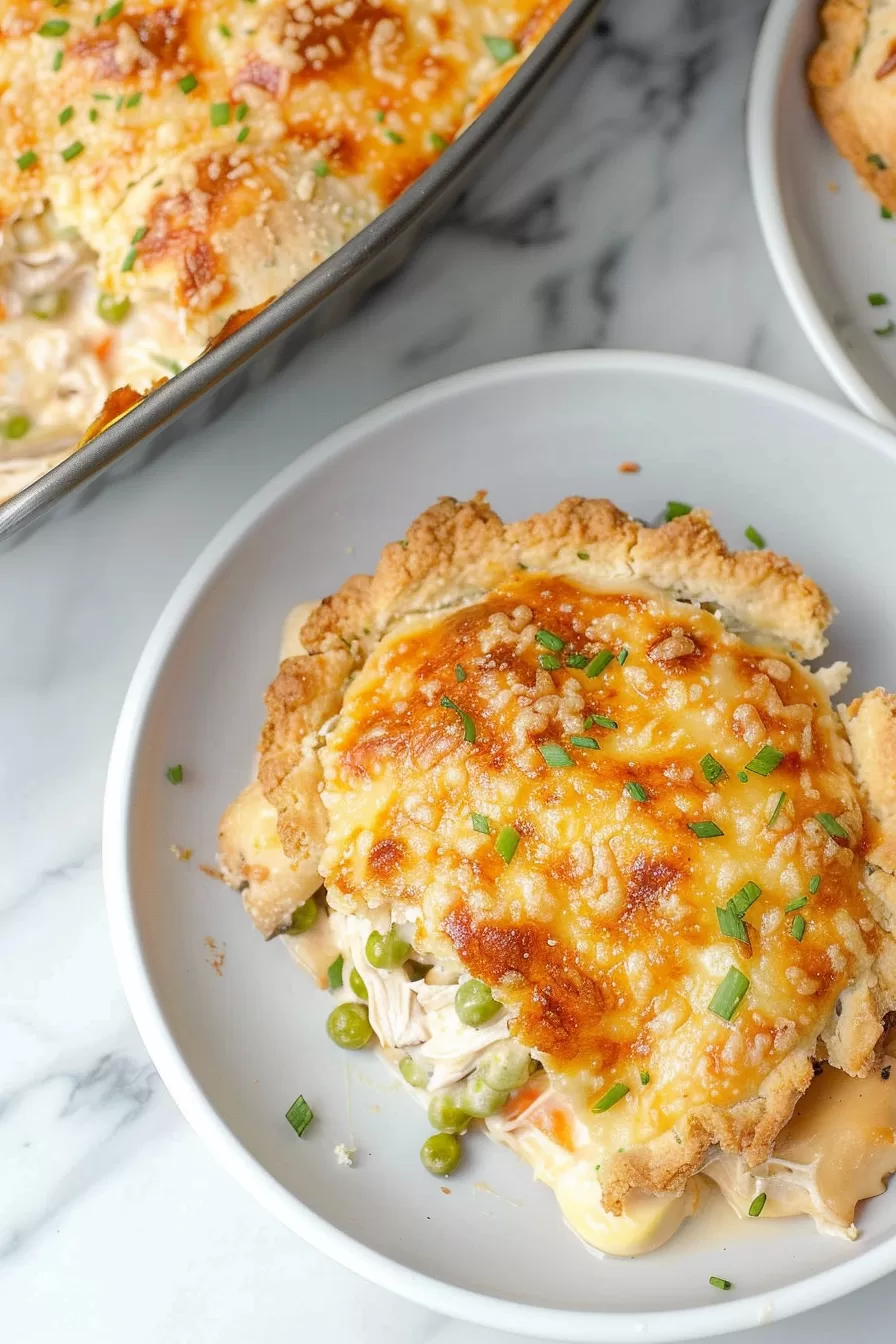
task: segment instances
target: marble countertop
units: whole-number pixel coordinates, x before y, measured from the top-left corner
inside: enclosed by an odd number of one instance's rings
[[[106,933],[100,877],[100,812],[107,756],[124,691],[149,630],[184,569],[238,504],[319,436],[400,390],[481,363],[559,347],[629,347],[693,354],[757,368],[841,401],[786,307],[766,258],[751,204],[743,143],[744,94],[764,0],[609,0],[601,22],[524,134],[400,276],[341,329],[302,354],[273,384],[239,403],[222,422],[98,493],[79,511],[43,527],[0,560],[0,846],[7,857],[0,871],[0,1314],[9,1344],[154,1344],[159,1339],[215,1344],[319,1338],[400,1344],[508,1344],[509,1337],[447,1321],[355,1278],[279,1226],[224,1174],[181,1119],[149,1063],[124,1001]],[[755,1344],[786,1344],[889,1328],[894,1286],[887,1280],[821,1312],[754,1331]]]

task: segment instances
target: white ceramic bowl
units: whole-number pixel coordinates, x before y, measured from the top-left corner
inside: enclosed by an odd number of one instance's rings
[[[896,334],[881,338],[873,333],[893,315],[896,302],[896,219],[882,220],[877,199],[860,185],[849,165],[837,152],[810,107],[805,77],[807,59],[819,40],[819,0],[772,0],[756,50],[748,100],[747,123],[748,160],[754,200],[764,239],[780,283],[803,330],[833,378],[858,409],[891,428],[896,428]],[[866,295],[881,291],[890,295],[890,308],[871,308]]]
[[[304,455],[241,509],[200,557],[177,589],[146,647],[124,705],[110,765],[104,820],[105,876],[112,936],[134,1016],[159,1072],[187,1119],[237,1179],[288,1226],[356,1271],[431,1308],[504,1330],[578,1342],[682,1340],[744,1328],[828,1301],[896,1267],[896,1189],[868,1205],[857,1244],[819,1235],[805,1219],[741,1224],[726,1210],[711,1208],[656,1254],[643,1260],[595,1259],[564,1228],[552,1196],[508,1153],[478,1136],[448,1198],[417,1161],[426,1117],[392,1084],[374,1057],[349,1057],[329,1044],[323,1027],[329,1003],[276,944],[265,944],[252,928],[235,893],[199,872],[199,860],[213,861],[218,813],[244,782],[262,714],[261,695],[274,670],[280,623],[293,602],[332,591],[350,571],[370,568],[382,546],[439,494],[465,496],[484,486],[505,518],[521,517],[574,493],[608,496],[648,519],[670,498],[708,505],[732,544],[752,525],[820,580],[840,607],[831,654],[851,659],[859,688],[896,680],[896,624],[884,618],[894,564],[892,501],[896,493],[896,460],[890,436],[851,413],[759,376],[698,362],[641,354],[573,353],[524,360],[475,371],[417,391],[359,420]],[[300,1142],[283,1117],[300,1091],[313,1106],[316,1121]],[[358,1149],[355,1169],[338,1166],[332,1149],[343,1141]],[[182,761],[186,780],[176,788],[165,780],[165,766]],[[730,1294],[709,1287],[713,1273],[735,1281]],[[171,844],[192,847],[193,862],[177,862]],[[633,458],[641,473],[619,474],[618,464]],[[218,976],[208,938],[226,958]]]

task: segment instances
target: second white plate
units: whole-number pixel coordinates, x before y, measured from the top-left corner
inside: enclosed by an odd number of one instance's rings
[[[807,61],[819,38],[818,0],[772,0],[755,55],[748,102],[747,125],[748,158],[754,200],[764,238],[781,286],[813,348],[844,392],[860,410],[890,428],[896,428],[896,332],[887,338],[874,335],[896,308],[896,219],[883,220],[877,200],[859,184],[849,164],[839,156],[810,107],[805,76]],[[881,291],[891,299],[890,308],[869,306],[867,295]]]

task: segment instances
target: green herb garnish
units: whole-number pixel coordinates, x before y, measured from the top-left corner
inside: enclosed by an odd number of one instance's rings
[[[520,840],[519,833],[511,826],[503,826],[498,833],[495,844],[495,848],[506,864],[510,864],[517,850]]]
[[[467,674],[463,667],[459,664],[454,668],[456,681],[459,683],[466,680]]]
[[[244,125],[238,133],[235,140],[239,143],[243,143],[248,137],[250,133],[250,128]]]
[[[55,20],[46,20],[38,29],[38,35],[47,38],[56,38],[64,36],[69,30],[71,26],[69,22],[63,19],[57,19]]]
[[[220,127],[230,124],[231,108],[229,102],[217,102],[210,105],[210,123],[212,127]]]
[[[241,101],[236,107],[234,113],[235,120],[239,122],[243,121],[249,113],[249,106],[245,101]]]
[[[763,776],[767,776],[777,768],[785,757],[785,753],[779,751],[767,743],[759,751],[754,758],[744,766],[747,771]]]
[[[816,894],[819,889],[821,880],[820,876],[816,875],[809,880],[808,887],[810,894]]]
[[[589,660],[586,655],[578,654],[567,654],[566,661],[567,666],[572,668],[583,669],[588,666]]]
[[[732,938],[742,943],[749,945],[749,938],[743,918],[735,911],[733,900],[725,907],[716,907],[716,911],[720,930],[724,936]]]
[[[577,552],[577,557],[581,560],[586,561],[590,559],[590,553],[583,551]]]
[[[761,1213],[765,1205],[767,1197],[766,1193],[762,1192],[757,1195],[750,1204],[748,1212],[748,1217],[758,1217]]]
[[[584,670],[587,677],[593,678],[601,674],[613,659],[614,655],[609,649],[602,650],[589,662]]]
[[[806,923],[805,919],[801,914],[797,914],[794,918],[791,928],[791,933],[794,939],[801,942],[806,928]]]
[[[448,141],[438,133],[431,131],[428,136],[431,147],[440,152],[445,150],[448,146]]]
[[[343,981],[344,959],[340,954],[329,966],[327,969],[328,986],[331,991],[342,987]]]
[[[592,1107],[592,1113],[603,1113],[610,1109],[627,1095],[630,1089],[626,1084],[619,1082],[613,1085]]]
[[[471,820],[474,831],[486,835],[490,834],[490,824],[488,819],[485,815],[474,812],[471,815]]]
[[[316,176],[320,178],[324,178],[328,176],[330,172],[330,168],[328,163],[322,160],[313,165],[313,171]]]
[[[398,133],[388,128],[384,133],[386,139],[391,143],[398,145],[404,143],[404,137]]]
[[[723,1020],[731,1021],[741,1004],[750,986],[750,980],[736,967],[732,965],[717,988],[709,1005],[709,1011]]]
[[[184,776],[183,768],[181,764],[170,766],[166,769],[166,777],[171,784],[176,785],[180,784],[183,780]]]
[[[198,81],[194,74],[190,73],[177,81],[178,86],[185,95],[191,93],[198,86]]]
[[[585,720],[584,726],[587,728],[593,725],[599,726],[609,730],[614,730],[618,728],[618,722],[608,717],[599,715],[589,715]]]
[[[562,651],[565,647],[566,641],[551,632],[542,629],[537,632],[535,638],[536,643],[556,653]]]
[[[517,54],[517,45],[513,40],[506,37],[483,35],[482,41],[498,66],[505,63]]]
[[[642,1070],[639,1075],[641,1083],[645,1086],[650,1083],[650,1075],[648,1071]]]
[[[82,153],[84,149],[83,143],[76,140],[61,151],[61,155],[64,161],[68,162],[72,160]]]
[[[709,1280],[710,1285],[726,1292],[732,1288],[732,1282],[724,1278],[710,1275]]]
[[[539,744],[539,750],[548,765],[557,768],[572,767],[575,763],[562,746],[554,743]]]
[[[885,337],[891,335],[896,329],[896,324],[891,318],[883,327],[875,328],[873,330],[873,334],[880,337]]]
[[[800,896],[790,901],[785,907],[785,913],[791,913],[800,909],[808,904],[808,896]]]
[[[571,735],[570,740],[572,745],[585,749],[600,750],[600,743],[594,738],[589,736],[577,735]]]
[[[629,656],[629,652],[627,648],[623,648],[617,656],[617,660],[620,666],[624,664]]]
[[[887,165],[881,155],[877,153],[871,153],[866,156],[866,161],[881,170],[885,170]]]
[[[460,708],[456,703],[447,696],[443,696],[440,701],[441,707],[450,709],[459,715],[464,728],[464,737],[467,742],[472,743],[476,742],[476,730],[474,722],[471,716]]]
[[[635,781],[626,781],[625,788],[630,797],[634,800],[639,802],[643,802],[647,800],[647,794],[643,787]]]
[[[58,118],[59,124],[62,125],[66,124],[74,115],[74,106],[68,105],[59,113]]]
[[[667,501],[665,513],[665,521],[671,521],[675,518],[689,514],[694,507],[690,504],[679,501]]]
[[[562,666],[560,659],[553,654],[540,654],[538,659],[540,666],[544,669],[550,671],[560,669]]]
[[[298,1136],[301,1137],[313,1119],[313,1114],[304,1097],[300,1095],[296,1099],[287,1112],[286,1118]]]
[[[17,165],[20,171],[25,171],[36,164],[38,161],[38,156],[32,149],[19,156],[16,160]]]
[[[771,828],[775,824],[779,817],[784,803],[786,799],[786,792],[781,791],[776,801],[774,808],[770,817],[766,824],[767,828]]]
[[[715,823],[711,821],[698,821],[687,824],[690,830],[700,838],[711,838],[721,836],[725,833]]]
[[[728,774],[724,768],[711,754],[707,753],[700,761],[700,766],[705,779],[710,783],[714,783]]]
[[[761,888],[754,882],[748,881],[735,895],[728,903],[734,910],[737,915],[742,916],[761,895]]]
[[[828,834],[834,838],[845,839],[849,839],[848,833],[843,827],[830,813],[823,812],[816,814],[816,818]]]
[[[887,298],[882,292],[872,292],[867,295],[867,302],[873,307],[885,306],[889,303]]]
[[[762,536],[751,524],[745,530],[744,536],[758,549],[765,549],[766,545],[765,539]]]

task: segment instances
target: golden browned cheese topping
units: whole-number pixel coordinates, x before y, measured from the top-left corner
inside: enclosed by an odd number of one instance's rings
[[[490,984],[515,1013],[515,1030],[578,1100],[591,1106],[615,1083],[628,1086],[625,1139],[636,1142],[671,1128],[682,1113],[705,1102],[725,1106],[755,1095],[763,1079],[795,1047],[809,1048],[878,935],[859,891],[863,821],[842,733],[828,698],[812,674],[788,657],[728,633],[715,615],[632,581],[593,589],[571,579],[524,573],[462,610],[406,618],[378,645],[352,684],[323,753],[330,831],[321,871],[336,904],[418,906],[429,947]],[[709,1007],[731,967],[744,994],[728,1021]]]

